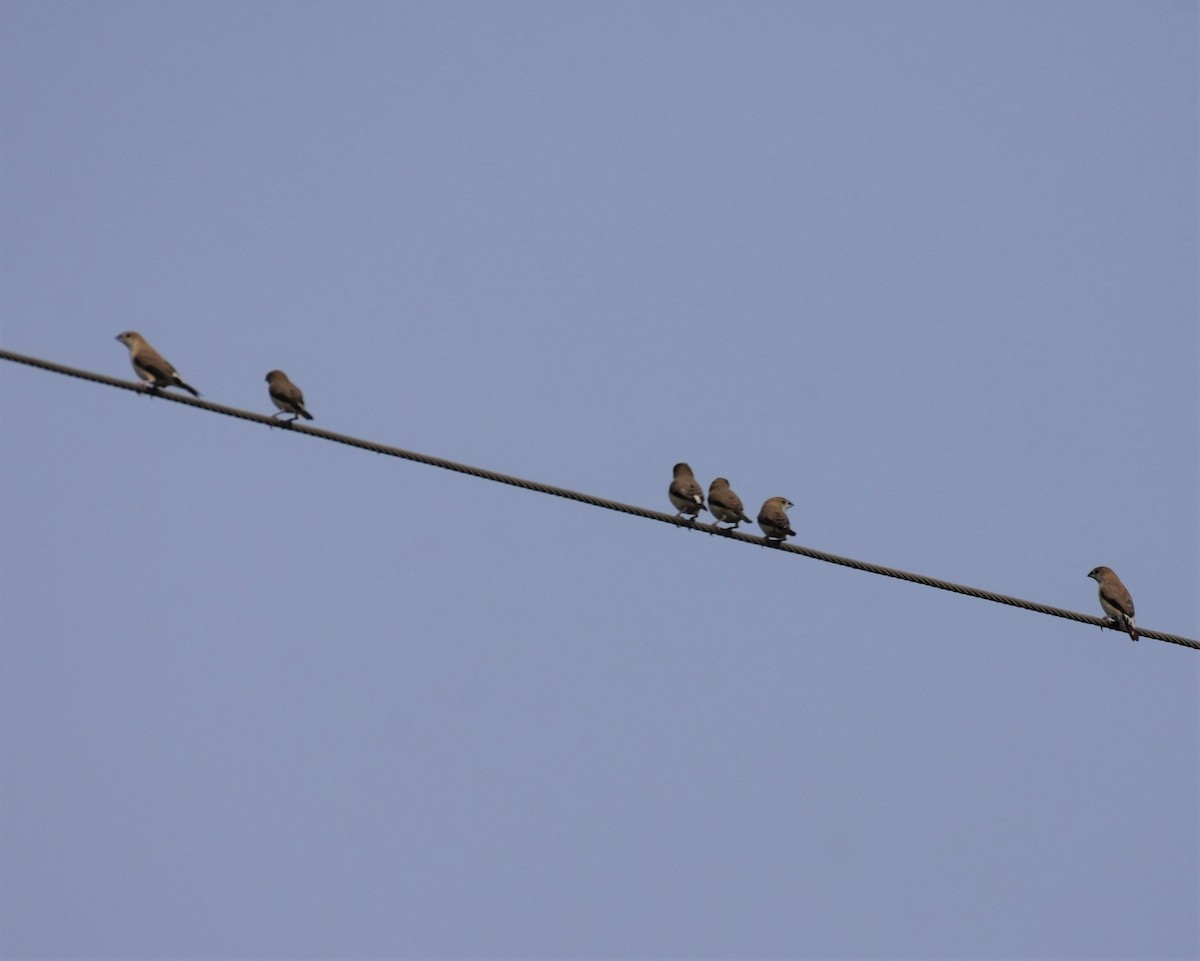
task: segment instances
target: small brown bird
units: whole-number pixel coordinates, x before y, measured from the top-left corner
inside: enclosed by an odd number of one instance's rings
[[[1132,640],[1136,642],[1139,638],[1134,622],[1134,605],[1131,595],[1115,572],[1106,566],[1098,566],[1091,570],[1087,576],[1097,581],[1099,588],[1099,599],[1102,609],[1112,619],[1113,625],[1127,631]]]
[[[687,515],[690,520],[694,520],[700,511],[705,509],[703,490],[697,482],[689,465],[681,462],[676,464],[673,469],[673,479],[668,490],[668,496],[677,510],[677,516]]]
[[[737,528],[741,522],[751,523],[750,519],[744,514],[744,507],[743,503],[736,493],[731,490],[728,479],[719,476],[711,482],[708,494],[708,508],[717,521],[733,524],[726,530],[732,530]]]
[[[271,416],[276,417],[288,413],[294,414],[289,423],[300,417],[310,420],[314,419],[305,408],[302,392],[288,378],[284,372],[277,370],[272,370],[267,374],[265,379],[269,386],[269,396],[279,410]]]
[[[168,362],[136,331],[126,331],[115,337],[129,349],[131,363],[139,378],[147,382],[150,388],[156,389],[174,386],[181,388],[200,398],[199,392],[182,380],[172,365]]]
[[[757,520],[767,540],[782,542],[786,537],[795,535],[795,531],[791,529],[789,520],[786,510],[794,506],[787,498],[779,496],[769,498],[765,501],[759,513]]]

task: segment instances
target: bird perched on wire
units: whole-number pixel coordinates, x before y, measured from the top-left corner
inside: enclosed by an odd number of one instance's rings
[[[708,494],[708,508],[717,521],[733,524],[726,530],[732,530],[737,528],[741,522],[751,523],[750,519],[744,514],[744,507],[743,503],[736,493],[731,490],[728,479],[719,476],[711,482]]]
[[[300,417],[310,420],[314,418],[305,408],[302,392],[289,379],[283,371],[273,370],[266,375],[270,398],[279,410],[271,416],[276,417],[290,412],[293,416],[289,423]]]
[[[127,331],[117,335],[115,339],[121,342],[129,349],[131,363],[139,378],[146,382],[152,390],[174,386],[182,388],[196,397],[200,397],[199,392],[181,379],[173,366],[167,361],[136,331]]]
[[[705,509],[705,502],[702,489],[697,482],[689,465],[681,462],[676,464],[673,469],[673,479],[669,486],[668,493],[671,502],[677,509],[677,516],[687,515],[690,520],[694,520],[700,511]]]
[[[1126,631],[1135,643],[1139,638],[1134,622],[1134,604],[1130,593],[1115,572],[1106,566],[1099,566],[1092,569],[1087,576],[1097,581],[1099,588],[1099,599],[1102,609],[1111,618],[1113,625]]]
[[[766,499],[758,515],[757,521],[768,541],[776,541],[780,543],[789,536],[795,536],[795,531],[791,529],[789,520],[786,510],[794,506],[786,497],[777,496]]]

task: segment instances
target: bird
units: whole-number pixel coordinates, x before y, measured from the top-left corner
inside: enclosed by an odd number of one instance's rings
[[[751,523],[750,519],[744,514],[744,507],[743,503],[736,493],[731,490],[728,479],[719,476],[711,482],[708,494],[708,508],[717,521],[733,524],[726,530],[732,530],[737,528],[741,522]]]
[[[758,515],[757,521],[765,536],[768,541],[776,541],[781,543],[786,537],[795,535],[795,531],[791,529],[789,519],[786,510],[794,506],[786,497],[777,496],[766,499]]]
[[[131,363],[139,378],[148,383],[149,388],[156,389],[174,386],[182,388],[196,397],[200,397],[199,392],[181,379],[173,366],[166,361],[138,332],[130,330],[119,334],[114,338],[121,342],[129,349]]]
[[[269,386],[269,396],[279,410],[271,416],[277,417],[281,414],[292,413],[290,423],[301,417],[310,420],[314,418],[305,408],[302,392],[289,379],[283,371],[273,370],[267,374],[265,379]]]
[[[1112,619],[1114,627],[1119,627],[1128,632],[1132,640],[1136,642],[1139,638],[1134,622],[1134,604],[1130,593],[1115,572],[1106,566],[1097,566],[1091,570],[1087,576],[1097,581],[1099,588],[1099,599],[1102,609]]]
[[[694,520],[700,511],[705,509],[705,502],[702,489],[696,480],[690,466],[682,462],[676,464],[673,469],[673,479],[667,492],[671,502],[677,509],[677,517],[687,515],[690,520]]]

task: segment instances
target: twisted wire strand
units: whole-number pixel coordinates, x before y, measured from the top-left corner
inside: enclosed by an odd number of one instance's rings
[[[792,543],[778,543],[753,535],[583,493],[342,434],[185,395],[150,389],[141,384],[67,366],[0,349],[0,358],[52,372],[151,396],[221,414],[299,433],[340,444],[407,460],[589,505],[778,551],[800,555],[820,561],[1091,625],[1119,630],[1106,619],[885,566],[868,563]],[[1137,627],[1139,636],[1200,650],[1200,641],[1177,635]]]

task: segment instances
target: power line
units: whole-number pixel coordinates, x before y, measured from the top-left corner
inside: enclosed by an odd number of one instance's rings
[[[333,432],[183,395],[154,391],[153,395],[172,402],[299,433],[340,444],[403,459],[492,481],[729,539],[905,581],[1100,627],[1113,627],[1105,619],[897,569],[868,563],[795,544],[768,542],[762,537],[687,520],[673,515],[492,471]],[[56,373],[142,394],[148,393],[142,384],[78,369],[0,349],[0,358]],[[1200,642],[1182,636],[1139,628],[1139,636],[1200,650]]]

